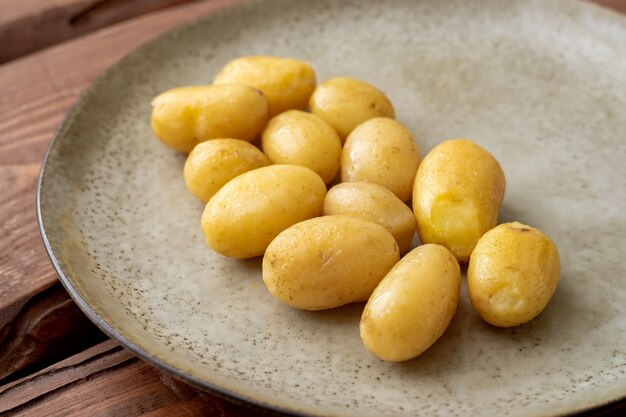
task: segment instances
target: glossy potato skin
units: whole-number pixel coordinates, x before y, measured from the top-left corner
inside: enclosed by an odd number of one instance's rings
[[[384,227],[393,235],[398,244],[400,253],[406,253],[410,246],[416,228],[414,216],[410,208],[396,197],[393,193],[386,188],[377,184],[362,182],[340,183],[329,190],[325,198],[323,211],[323,215],[346,215],[356,217],[376,223]]]
[[[395,118],[395,111],[392,104],[383,92],[368,83],[349,77],[337,77],[321,83],[315,90],[310,99],[309,105],[311,112],[326,120],[338,133],[343,140],[360,124],[372,118],[379,117]]]
[[[263,91],[268,100],[270,117],[291,109],[305,110],[308,105],[308,101],[316,86],[316,77],[314,69],[307,62],[289,58],[281,58],[273,56],[247,56],[230,61],[218,74],[214,80],[214,84],[229,84],[233,83],[247,85]]]
[[[505,190],[505,176],[497,160],[487,151],[472,141],[461,139],[455,139],[442,142],[428,153],[419,166],[413,187],[413,209],[417,223],[417,230],[422,243],[436,243],[447,247],[457,258],[458,262],[467,262],[479,238],[497,224],[500,206]]]
[[[208,244],[215,252],[228,257],[239,258],[249,258],[262,255],[270,243],[280,232],[298,222],[317,216],[321,213],[326,192],[325,184],[317,174],[308,168],[292,165],[270,165],[241,174],[224,185],[208,202],[202,216],[201,225]]]
[[[493,325],[501,327],[512,327],[528,322],[541,313],[545,308],[556,290],[560,275],[560,259],[558,251],[554,243],[538,229],[516,222],[499,225],[482,236],[472,254],[469,264],[467,277],[469,297],[474,308],[483,319]]]
[[[388,361],[404,361],[418,356],[434,343],[446,330],[457,309],[461,285],[460,267],[454,256],[443,245],[427,244],[416,248],[403,257],[385,277],[374,291],[363,312],[360,324],[360,336],[367,349],[381,359]]]
[[[400,200],[405,201],[410,200],[415,177],[420,161],[420,152],[409,130],[398,122],[389,118],[373,118],[357,126],[348,137],[343,148],[341,158],[341,182],[364,181],[379,184],[391,190]]]
[[[293,307],[308,310],[328,309],[354,302],[367,300],[378,283],[399,259],[398,247],[394,238],[380,225],[350,216],[324,216],[298,223],[282,232],[272,242],[268,248],[263,259],[263,279],[270,293],[283,302]]]
[[[215,139],[203,142],[194,147],[186,159],[183,172],[185,184],[192,194],[205,203],[226,183],[242,173],[265,166],[270,165],[270,161],[259,149],[247,142],[241,140],[225,138],[227,139]]]
[[[342,145],[339,137],[332,127],[322,119],[313,114],[297,110],[290,110],[272,118],[262,135],[262,149],[273,163],[299,165],[308,167],[320,175],[326,184],[330,183],[335,177],[339,169]]]
[[[177,88],[164,92],[153,99],[152,104],[151,126],[155,136],[166,145],[178,151],[189,152],[200,142],[217,138],[234,138],[250,142],[259,136],[268,121],[268,102],[264,95],[258,90],[248,86],[247,85],[216,85]]]

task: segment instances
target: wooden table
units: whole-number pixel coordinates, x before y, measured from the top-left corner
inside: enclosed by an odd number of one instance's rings
[[[82,313],[71,300],[59,282],[44,250],[39,236],[35,213],[35,188],[41,161],[48,143],[67,109],[96,76],[140,44],[181,23],[230,4],[237,0],[47,0],[0,0],[0,415],[35,416],[218,416],[251,416],[264,414],[206,394],[201,394],[150,367],[101,333]],[[591,416],[616,416],[626,414],[626,405],[622,403],[584,414]],[[595,0],[608,7],[626,14],[626,0]]]

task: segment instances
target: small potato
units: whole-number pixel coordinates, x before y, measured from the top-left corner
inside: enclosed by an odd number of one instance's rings
[[[361,338],[367,349],[381,359],[388,361],[404,361],[418,356],[434,343],[445,331],[456,311],[460,293],[461,283],[460,267],[454,256],[443,245],[427,244],[418,247],[410,252],[396,264],[375,289],[364,310],[360,324],[360,332]]]
[[[318,310],[336,307],[354,302],[367,300],[378,283],[399,259],[398,247],[393,236],[380,225],[353,217],[345,216],[324,216],[298,223],[282,232],[271,242],[263,259],[262,271],[263,279],[270,293],[283,302],[293,307],[309,310]]]
[[[484,234],[480,239],[471,255],[467,276],[468,290],[472,305],[481,317],[490,324],[501,327],[512,327],[528,322],[542,312],[555,292],[560,277],[560,258],[556,247],[552,241],[538,229],[515,222],[500,225]]]
[[[414,183],[412,204],[417,223],[417,230],[422,243],[436,243],[447,247],[456,257],[459,262],[467,262],[479,238],[497,224],[500,205],[505,192],[505,176],[497,160],[488,152],[472,141],[460,139],[444,141],[430,151],[420,165]]]
[[[316,88],[310,100],[309,105],[311,112],[326,120],[338,133],[343,140],[360,124],[372,118],[379,117],[395,118],[395,112],[391,103],[384,93],[371,85],[353,78],[339,77],[325,81]]]
[[[323,215],[347,215],[356,217],[376,223],[386,228],[394,237],[398,244],[400,253],[404,253],[408,250],[416,228],[415,219],[411,210],[390,191],[386,188],[377,184],[361,182],[352,182],[339,184],[330,189],[325,198],[323,211]]]
[[[208,245],[219,254],[235,258],[249,258],[262,255],[271,241],[283,230],[296,223],[317,216],[321,213],[326,192],[325,184],[317,174],[308,168],[294,165],[271,165],[246,172],[236,177],[223,186],[209,201],[203,213],[201,223]]]
[[[306,110],[309,99],[316,86],[316,76],[312,67],[306,62],[300,60],[270,56],[248,56],[236,59],[228,63],[219,73],[214,80],[214,84],[229,84],[234,83],[248,85],[263,91],[269,102],[269,112],[270,118],[289,109]]]
[[[259,149],[247,142],[235,139],[215,139],[203,142],[195,146],[187,158],[184,167],[184,180],[191,193],[205,203],[226,183],[240,174],[258,168],[269,165],[270,161]]]
[[[174,89],[164,92],[153,99],[151,122],[153,132],[165,145],[182,152],[189,152],[200,142],[217,138],[232,138],[244,140],[249,142],[258,137],[267,123],[268,117],[268,101],[260,91],[248,86],[234,85],[183,87]]]
[[[402,202],[410,199],[415,176],[420,160],[420,152],[410,132],[398,122],[389,118],[373,118],[359,125],[348,137],[343,148],[341,158],[341,182],[362,181],[375,183],[390,189]]]
[[[271,119],[262,136],[262,147],[264,152],[273,163],[299,165],[308,167],[320,175],[326,184],[330,183],[335,177],[339,168],[341,152],[341,142],[337,134],[331,126],[322,119],[312,114],[297,110],[290,110]]]

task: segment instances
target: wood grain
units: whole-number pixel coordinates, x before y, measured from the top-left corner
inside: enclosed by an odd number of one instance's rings
[[[167,7],[196,0],[55,0],[51,1],[31,0],[0,0],[0,37],[4,46],[0,49],[0,64],[58,43],[130,18]]]
[[[265,414],[198,392],[172,378],[161,373],[134,357],[131,353],[109,340],[43,370],[4,386],[0,386],[0,412],[14,416],[42,417],[91,416],[122,416],[126,417],[139,416],[160,417],[183,416],[193,417],[200,416],[259,416]]]
[[[35,195],[38,172],[47,145],[65,112],[87,85],[106,68],[142,43],[162,32],[192,18],[232,3],[232,0],[216,0],[189,4],[125,22],[13,62],[0,66],[0,195],[0,335],[32,298],[44,292],[58,281],[42,245],[37,226],[35,207]]]
[[[97,75],[135,47],[164,31],[202,14],[233,3],[236,0],[215,0],[191,3],[120,23],[0,66],[0,204],[0,415],[34,416],[64,415],[85,416],[190,416],[211,415],[226,416],[261,415],[212,396],[200,394],[170,378],[166,377],[109,341],[71,357],[67,356],[84,348],[80,343],[72,347],[72,342],[94,343],[98,336],[89,336],[89,332],[97,332],[71,301],[58,282],[40,241],[35,219],[35,187],[41,160],[48,142],[66,110]],[[69,4],[106,3],[83,0],[0,0],[0,25],[30,15],[41,7],[65,7]],[[116,11],[105,6],[95,6],[78,15],[78,21],[86,22]],[[580,415],[593,416],[624,415],[626,404],[620,403]],[[599,0],[596,2],[626,13],[626,0]],[[0,54],[7,45],[0,32]],[[45,369],[40,368],[63,358],[68,358]],[[134,1],[118,2],[117,7]]]

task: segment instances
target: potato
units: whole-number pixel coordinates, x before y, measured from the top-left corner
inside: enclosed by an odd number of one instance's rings
[[[270,118],[289,109],[306,110],[309,99],[316,86],[316,76],[312,67],[306,62],[300,60],[270,56],[248,56],[236,59],[228,63],[219,73],[214,80],[214,84],[229,84],[233,83],[246,85],[262,90],[269,102],[269,110]]]
[[[262,135],[262,147],[264,152],[273,163],[299,165],[308,167],[320,175],[325,183],[330,183],[335,177],[339,168],[341,152],[341,142],[337,134],[331,126],[322,119],[312,114],[297,110],[290,110],[272,118]]]
[[[152,102],[152,110],[151,123],[154,134],[166,145],[181,152],[189,152],[200,142],[217,138],[232,138],[244,140],[249,142],[258,137],[268,121],[268,101],[260,91],[248,86],[240,85],[209,86],[183,87],[170,90],[158,95]]]
[[[362,181],[375,183],[390,189],[402,202],[410,199],[415,176],[420,160],[420,152],[413,138],[408,130],[398,122],[389,118],[373,118],[359,125],[348,137],[343,148],[341,158],[341,182]]]
[[[317,216],[321,213],[326,190],[325,184],[317,174],[308,168],[294,165],[271,165],[244,173],[225,184],[208,202],[203,213],[201,223],[208,245],[219,254],[235,258],[249,258],[262,255],[271,241],[283,230],[296,223]]]
[[[391,103],[384,93],[368,83],[355,79],[346,77],[339,77],[325,81],[316,88],[310,99],[309,105],[311,112],[326,120],[338,133],[343,140],[360,124],[372,118],[379,117],[395,118],[395,112]]]
[[[375,289],[364,310],[360,324],[361,339],[368,350],[381,359],[388,361],[401,361],[410,359],[419,355],[429,347],[444,333],[456,311],[461,287],[460,267],[454,256],[443,245],[427,244],[418,247],[410,252],[396,264]]]
[[[184,179],[187,187],[192,194],[205,203],[226,183],[237,176],[247,171],[269,165],[270,161],[259,149],[247,142],[235,139],[215,139],[198,144],[187,157],[184,167]]]
[[[471,255],[467,276],[468,290],[471,303],[482,319],[493,325],[501,327],[512,327],[528,322],[542,312],[555,292],[560,277],[560,258],[556,247],[552,241],[538,229],[516,222],[499,225],[482,236]]]
[[[420,165],[414,183],[412,204],[417,223],[417,230],[422,243],[436,243],[447,247],[456,257],[459,262],[467,262],[479,238],[497,224],[500,205],[505,192],[505,176],[497,160],[488,152],[472,141],[460,139],[444,141],[430,151]]]
[[[390,191],[384,187],[377,184],[361,182],[339,184],[330,189],[325,198],[323,211],[323,215],[347,215],[374,222],[386,228],[394,237],[398,244],[400,253],[404,253],[408,250],[416,228],[415,219],[411,210]]]
[[[283,302],[293,307],[309,310],[316,310],[332,308],[354,302],[367,300],[378,283],[399,259],[398,247],[393,236],[380,225],[353,217],[345,216],[324,216],[298,223],[282,232],[271,242],[263,259],[262,271],[263,279],[270,293]]]

